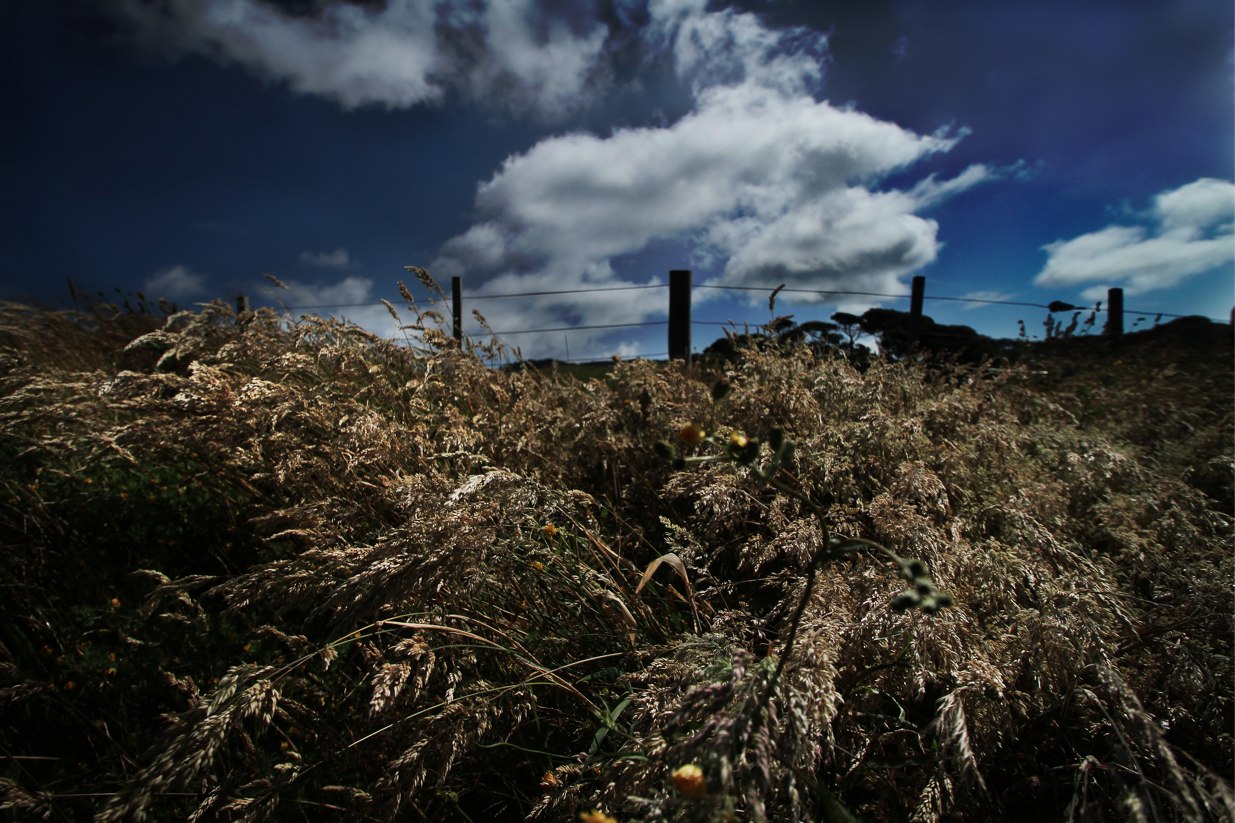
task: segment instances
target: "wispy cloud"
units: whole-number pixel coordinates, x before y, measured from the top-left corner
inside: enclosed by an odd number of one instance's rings
[[[552,117],[585,103],[608,32],[606,27],[594,19],[584,24],[544,13],[534,0],[491,0],[454,4],[425,0],[392,0],[379,4],[358,4],[333,0],[311,5],[311,13],[294,14],[259,0],[167,0],[158,4],[137,0],[109,0],[110,7],[131,24],[135,36],[144,44],[173,56],[191,52],[242,66],[263,77],[286,84],[294,91],[332,99],[347,109],[374,105],[394,109],[441,102],[453,91],[495,105]]]
[[[300,262],[305,264],[319,267],[345,269],[356,265],[347,249],[341,247],[331,252],[312,252],[307,250],[302,252],[299,257]]]
[[[1130,296],[1173,287],[1190,277],[1235,263],[1235,183],[1212,178],[1202,178],[1178,188],[1160,193],[1144,215],[1144,225],[1113,225],[1067,240],[1059,240],[1044,247],[1049,260],[1033,282],[1039,286],[1083,288],[1080,294],[1086,300],[1102,299],[1109,287],[1121,286]]]
[[[976,302],[961,303],[961,310],[966,311],[971,311],[989,306],[991,304],[1014,300],[1015,295],[1009,293],[997,291],[982,290],[967,293],[962,295],[962,299]]]
[[[206,293],[206,276],[192,271],[186,266],[178,264],[161,270],[145,281],[143,293],[153,299],[165,298],[170,301],[183,301],[202,296]]]
[[[706,0],[652,0],[648,3],[649,23],[641,33],[641,39],[651,54],[664,53],[671,57],[678,75],[692,84],[697,95],[709,89],[748,82],[788,95],[809,93],[817,87],[822,78],[828,38],[823,34],[806,28],[774,29],[767,27],[755,14],[738,12],[731,8],[708,12]]]

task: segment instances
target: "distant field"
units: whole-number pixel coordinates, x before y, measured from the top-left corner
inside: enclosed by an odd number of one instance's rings
[[[220,304],[168,320],[98,307],[90,318],[0,305],[0,585],[0,806],[17,819],[200,820],[887,821],[1228,821],[1235,818],[1232,496],[1235,371],[1230,326],[1181,323],[1111,341],[1087,337],[1033,345],[1011,366],[874,361],[864,371],[796,344],[769,345],[691,367],[640,361],[497,370],[440,335],[413,351],[328,320],[286,328],[272,312],[237,316]]]

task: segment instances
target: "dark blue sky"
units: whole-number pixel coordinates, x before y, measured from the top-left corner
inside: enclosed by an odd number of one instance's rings
[[[350,304],[333,310],[383,332],[390,328],[380,297],[395,300],[403,264],[424,265],[443,280],[461,274],[468,292],[536,291],[663,282],[668,268],[692,267],[696,282],[901,293],[914,273],[927,276],[928,295],[1088,303],[1121,285],[1129,307],[1226,318],[1235,299],[1235,98],[1232,7],[1211,1],[1006,3],[898,1],[855,3],[751,2],[730,6],[693,0],[436,3],[411,0],[366,3],[168,0],[161,15],[145,0],[0,5],[0,55],[7,126],[0,134],[0,204],[7,265],[0,298],[63,301],[68,276],[86,290],[139,290],[185,304],[242,292],[262,299],[265,273],[292,285],[288,305]],[[476,302],[498,330],[663,320],[665,294],[653,290]],[[663,352],[663,327],[511,338],[528,353],[578,357]],[[995,335],[1014,336],[1018,318],[1037,329],[1043,311],[928,300],[927,313]],[[701,319],[766,321],[766,296],[709,290],[695,310]],[[853,297],[779,306],[805,319],[901,301]]]

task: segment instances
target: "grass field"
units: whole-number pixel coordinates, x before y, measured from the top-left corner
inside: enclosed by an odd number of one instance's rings
[[[287,326],[266,310],[240,317],[220,303],[167,318],[97,306],[86,315],[0,306],[0,714],[0,805],[12,819],[586,821],[1232,821],[1233,759],[1232,340],[1229,326],[1042,344],[1009,369],[876,362],[864,372],[796,346],[770,347],[709,371],[641,361],[616,363],[599,380],[555,370],[495,370],[435,332],[413,350],[330,320]]]

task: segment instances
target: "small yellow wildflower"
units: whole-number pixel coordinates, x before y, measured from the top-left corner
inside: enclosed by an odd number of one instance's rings
[[[706,432],[699,426],[692,422],[681,427],[677,432],[678,439],[685,443],[693,445],[702,442],[706,436]]]
[[[696,799],[706,796],[708,792],[706,780],[700,767],[695,764],[686,764],[675,770],[671,775],[675,789],[683,796],[690,799]]]
[[[545,565],[542,561],[535,561],[531,564],[533,569],[537,572],[543,572]]]
[[[593,811],[581,812],[578,817],[582,823],[619,823],[616,819],[598,810],[591,810]]]
[[[560,780],[553,771],[546,771],[542,776],[539,784],[541,788],[548,789],[552,789],[558,787],[560,784]]]
[[[556,536],[558,532],[557,528],[554,524],[550,523],[542,526],[542,533],[548,538],[552,538]]]
[[[743,433],[739,431],[735,431],[730,434],[729,442],[732,447],[741,449],[746,447],[749,443],[747,436]]]

